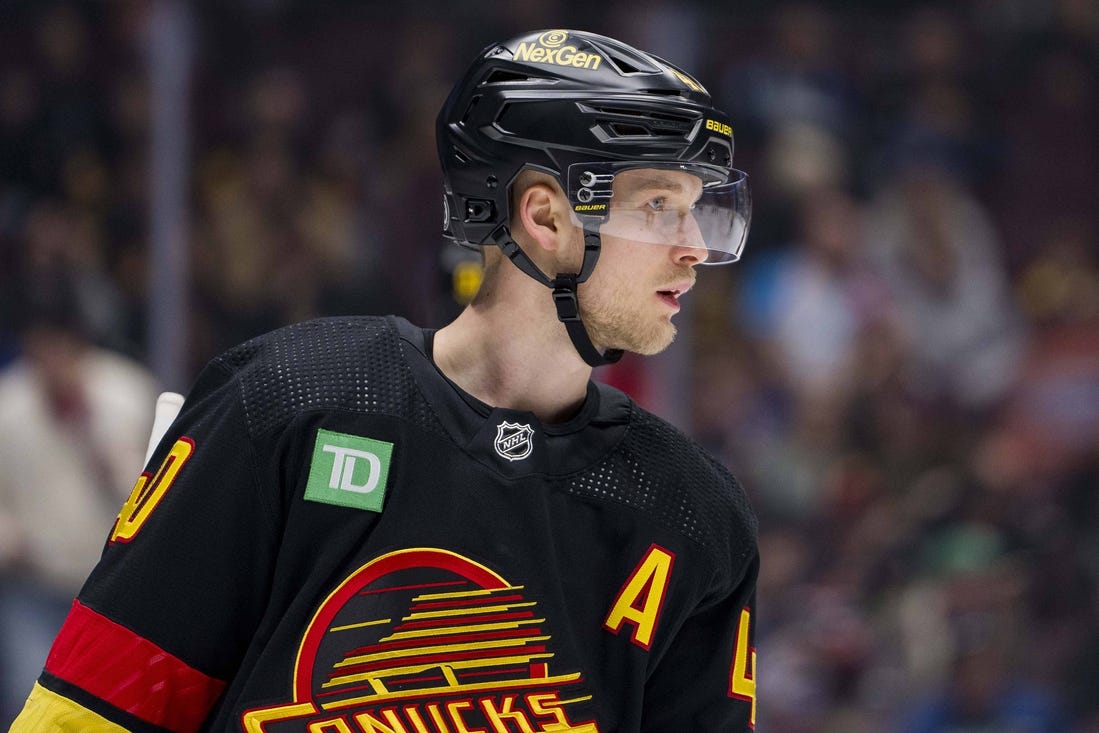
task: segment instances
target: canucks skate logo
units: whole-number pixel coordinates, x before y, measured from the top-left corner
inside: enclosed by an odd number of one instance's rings
[[[494,446],[497,453],[503,458],[510,461],[517,461],[527,458],[533,450],[533,444],[532,440],[534,432],[529,424],[510,423],[505,421],[498,425]]]
[[[549,620],[523,585],[512,583],[485,566],[448,550],[422,547],[395,551],[372,559],[349,576],[321,603],[304,633],[294,667],[293,688],[286,701],[245,711],[240,719],[245,733],[513,733],[601,733],[593,717],[594,703],[583,675],[557,656]]]

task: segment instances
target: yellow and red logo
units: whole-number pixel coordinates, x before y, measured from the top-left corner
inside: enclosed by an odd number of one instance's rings
[[[551,733],[599,733],[595,722],[573,722],[589,709],[590,697],[577,688],[584,682],[580,672],[550,673],[552,636],[544,633],[536,602],[526,599],[523,586],[514,586],[486,567],[457,554],[431,547],[396,551],[377,558],[358,569],[327,597],[315,614],[302,639],[294,671],[294,686],[290,703],[246,711],[241,721],[247,733],[288,733],[295,730],[316,733],[505,733],[516,730]]]

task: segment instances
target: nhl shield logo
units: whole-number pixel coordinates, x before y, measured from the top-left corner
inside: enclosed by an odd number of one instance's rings
[[[505,421],[498,425],[496,438],[494,444],[496,452],[503,458],[510,461],[517,461],[527,458],[531,453],[533,449],[532,439],[534,432],[529,424],[510,423]]]

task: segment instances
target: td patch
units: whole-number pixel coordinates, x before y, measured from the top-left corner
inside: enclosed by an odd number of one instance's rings
[[[305,494],[306,500],[381,513],[383,508],[393,447],[392,443],[365,437],[319,429],[312,456]]]

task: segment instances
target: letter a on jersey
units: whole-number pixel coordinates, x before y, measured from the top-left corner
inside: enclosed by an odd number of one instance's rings
[[[307,500],[381,513],[383,507],[393,444],[369,438],[319,429],[314,448],[305,494]]]
[[[605,629],[615,634],[619,633],[624,622],[633,625],[631,641],[647,651],[650,647],[666,594],[674,560],[674,554],[654,544],[649,549],[620,591],[604,624]]]

